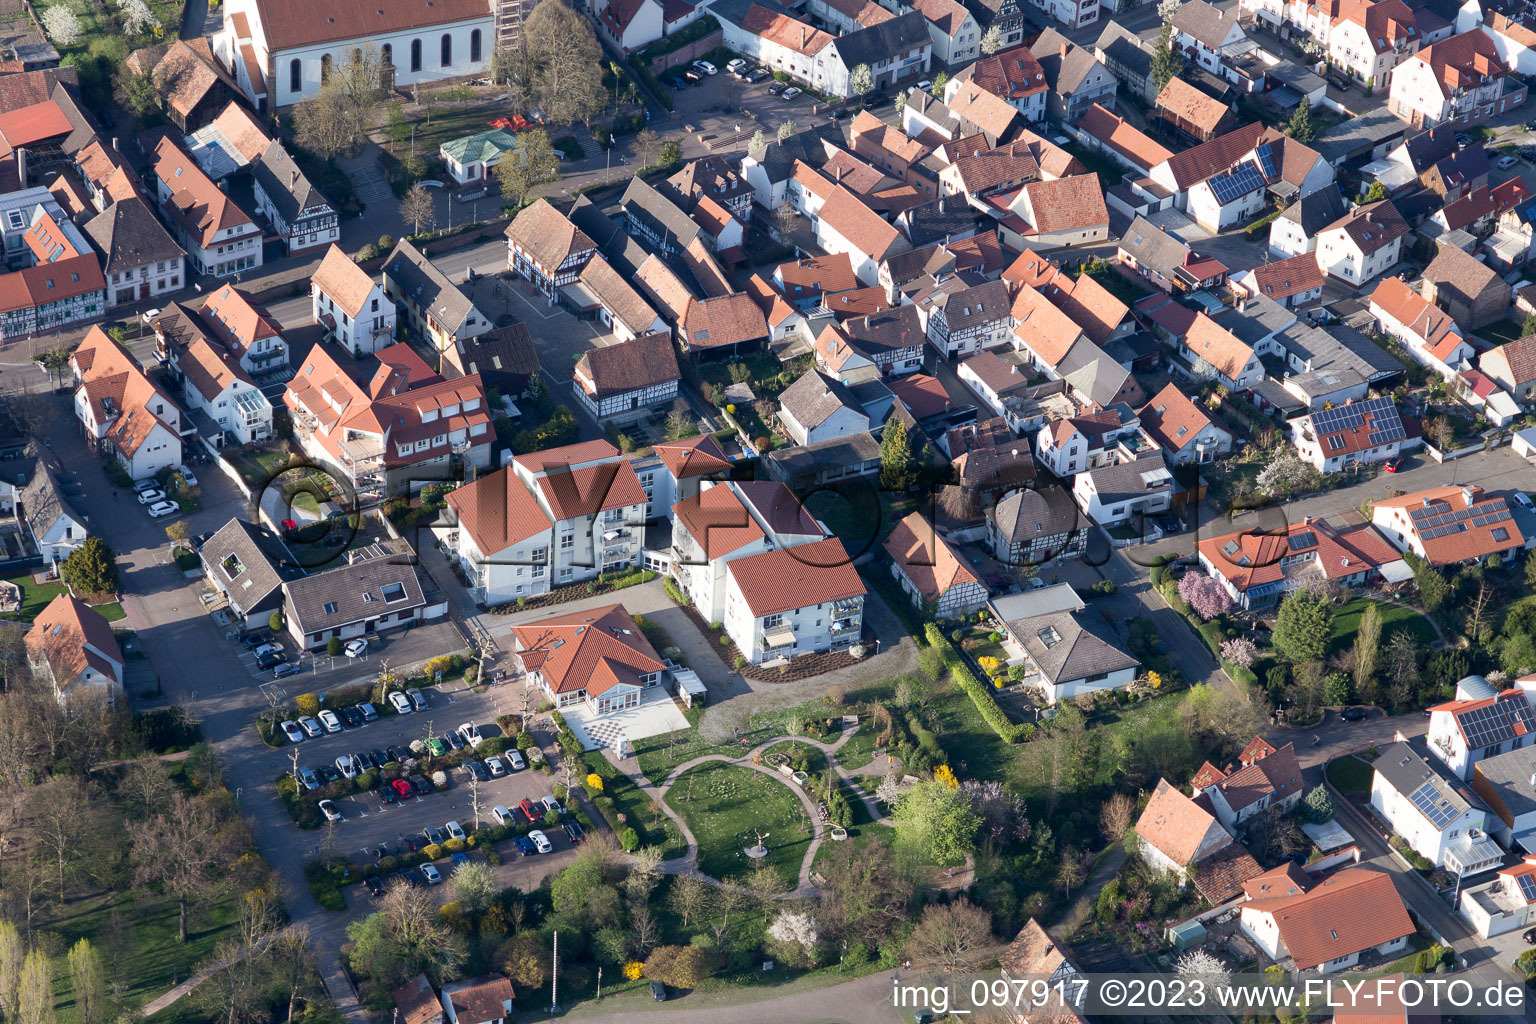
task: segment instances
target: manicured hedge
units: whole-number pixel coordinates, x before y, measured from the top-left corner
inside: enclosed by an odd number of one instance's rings
[[[952,678],[970,697],[984,720],[1007,743],[1019,743],[1032,738],[1035,728],[1031,723],[1015,723],[1010,720],[985,686],[976,679],[966,662],[943,635],[936,623],[929,622],[925,631],[928,644],[939,651]]]

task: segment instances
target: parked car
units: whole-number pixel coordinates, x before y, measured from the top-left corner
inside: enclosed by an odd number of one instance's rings
[[[759,67],[753,70],[744,76],[743,80],[751,84],[756,84],[770,77],[770,73],[767,69]]]
[[[318,716],[321,723],[329,733],[337,733],[341,732],[343,728],[342,723],[336,712],[327,709],[320,712]]]
[[[1512,500],[1517,504],[1528,509],[1532,507],[1532,500],[1525,492],[1517,491],[1512,493]]]
[[[459,822],[455,821],[450,821],[446,823],[445,828],[450,838],[462,840],[466,839],[466,834]]]
[[[441,738],[433,736],[428,738],[425,742],[426,749],[431,756],[441,756],[447,753],[449,748],[446,742]]]
[[[411,775],[409,779],[418,796],[429,794],[435,790],[429,779],[421,774]]]
[[[307,735],[312,738],[322,735],[323,730],[318,722],[312,716],[301,716],[299,720],[299,724]]]
[[[518,807],[530,824],[537,823],[542,817],[540,812],[536,809],[534,804],[529,799],[525,798],[519,802]]]
[[[412,703],[408,696],[403,692],[399,691],[395,691],[389,694],[389,700],[391,705],[398,714],[410,714],[414,709]]]
[[[150,490],[154,490],[160,488],[158,482],[152,479],[137,480],[133,485],[133,490],[136,495]],[[152,313],[158,314],[159,310],[153,310]]]
[[[916,91],[925,92],[930,92],[932,85],[932,80],[928,79],[923,79],[916,83],[917,84],[913,87]]]
[[[734,74],[744,69],[747,65],[747,61],[743,58],[737,57],[726,63],[726,70]]]
[[[1496,165],[1499,169],[1507,169],[1514,166],[1518,162],[1516,156],[1512,155],[1504,155],[1497,160]]]
[[[281,723],[280,727],[282,732],[289,741],[295,743],[302,742],[305,738],[305,734],[295,721],[289,720]]]
[[[526,856],[536,855],[538,850],[534,843],[526,836],[518,836],[513,838],[513,843],[520,853]]]
[[[787,85],[788,84],[776,81],[768,87],[768,92],[773,95],[778,95],[783,92]]]
[[[358,658],[362,657],[366,654],[368,646],[367,640],[363,638],[357,638],[347,643],[344,647],[344,652],[347,657],[352,658]]]
[[[490,780],[491,776],[488,770],[482,761],[473,758],[465,760],[462,764],[463,769],[478,782],[485,782]]]
[[[1536,944],[1536,927],[1525,931],[1522,936],[1523,940],[1528,944]]]
[[[783,91],[780,95],[783,100],[791,100],[800,95],[802,90],[797,87],[791,86]]]
[[[356,705],[358,712],[365,723],[377,721],[379,717],[379,713],[372,703],[365,702]]]
[[[462,737],[455,732],[444,733],[442,740],[452,749],[456,751],[461,751],[465,749],[466,744]]]
[[[483,741],[483,737],[478,726],[471,722],[460,724],[457,731],[471,747],[478,748]]]
[[[194,473],[190,468],[183,466],[179,471],[187,487],[198,487],[198,481]]]
[[[382,885],[378,880],[376,876],[371,876],[364,879],[364,884],[367,891],[371,897],[377,898],[382,896],[384,891]]]
[[[1348,722],[1355,722],[1367,719],[1367,710],[1357,707],[1350,707],[1341,712],[1340,716],[1341,720]]]
[[[542,854],[552,852],[553,848],[551,843],[547,837],[542,831],[536,829],[530,831],[527,838],[535,845],[538,853]]]
[[[149,506],[147,510],[149,515],[153,518],[159,518],[180,512],[180,506],[174,502],[170,501],[163,501]]]
[[[397,790],[389,784],[380,787],[379,791],[381,802],[386,805],[395,804],[400,800],[400,796]]]
[[[512,813],[505,805],[497,805],[493,808],[492,815],[499,825],[506,825],[516,823]]]
[[[440,845],[448,839],[447,833],[441,827],[435,826],[428,826],[422,830],[423,837],[431,844]]]
[[[691,66],[709,76],[713,76],[717,74],[718,70],[712,63],[704,60],[695,60]]]
[[[361,714],[353,707],[345,707],[337,710],[337,714],[347,728],[358,728],[364,723]]]
[[[353,761],[358,767],[360,771],[374,770],[382,765],[374,762],[370,753],[366,752],[357,752],[352,755]]]
[[[390,763],[392,758],[387,751],[375,748],[370,751],[370,757],[376,766],[381,768],[386,764]]]
[[[563,828],[572,844],[577,844],[581,842],[584,837],[584,831],[582,827],[578,822],[572,820],[563,823]]]
[[[527,766],[523,756],[520,751],[514,749],[506,752],[504,755],[510,771],[514,772],[524,770]]]
[[[413,687],[405,691],[416,711],[421,712],[427,711],[430,706],[427,699],[422,690]]]
[[[507,769],[505,764],[498,755],[485,758],[484,763],[487,770],[492,778],[499,778],[507,774]]]
[[[275,665],[272,669],[274,679],[282,679],[292,675],[296,675],[302,671],[301,667],[295,664],[283,662]]]
[[[1401,469],[1404,463],[1404,456],[1397,455],[1385,460],[1384,467],[1387,473],[1396,473]]]
[[[444,878],[438,868],[434,864],[428,863],[420,866],[420,870],[428,885],[435,885],[441,883]]]
[[[406,747],[400,746],[390,746],[387,751],[392,761],[402,764],[411,759],[410,751]]]
[[[318,778],[313,770],[304,766],[300,766],[297,770],[297,780],[304,789],[309,790],[314,790],[318,788],[320,784]]]
[[[559,800],[551,795],[545,795],[540,799],[546,811],[552,811],[558,814],[563,814],[565,809]]]
[[[345,779],[354,779],[358,773],[358,767],[350,755],[339,755],[335,760],[336,767]]]
[[[269,642],[257,646],[254,650],[255,655],[259,658],[265,655],[277,653],[285,653],[281,643]]]
[[[275,653],[269,652],[258,656],[256,662],[257,668],[260,670],[274,669],[279,664],[286,662],[287,658],[285,653],[279,651]]]
[[[389,787],[392,788],[399,798],[404,799],[412,798],[415,794],[411,784],[408,780],[396,778],[389,783]]]
[[[462,852],[456,852],[451,855],[451,861],[454,866],[455,870],[459,867],[469,863],[469,859],[468,855]]]
[[[318,802],[318,806],[324,817],[328,821],[338,821],[342,820],[342,816],[335,806],[333,800],[325,799]]]
[[[140,504],[147,505],[166,500],[167,496],[163,490],[152,488],[137,493],[137,499]]]
[[[420,887],[422,883],[419,873],[413,868],[405,868],[400,871],[397,877],[402,882],[410,888],[415,888]]]
[[[265,630],[258,630],[246,634],[242,639],[244,646],[253,650],[271,643],[273,639],[271,634]]]
[[[323,784],[328,785],[340,781],[342,777],[340,772],[332,764],[324,763],[319,766],[316,770]]]

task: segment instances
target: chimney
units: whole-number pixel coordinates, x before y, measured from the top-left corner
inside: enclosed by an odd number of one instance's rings
[[[118,138],[115,136],[111,138],[111,146],[113,150],[119,150]]]
[[[1064,40],[1060,45],[1059,50],[1059,54],[1063,59],[1067,56],[1071,45],[1070,42]]]
[[[296,187],[298,181],[301,173],[295,168],[291,172],[290,189]]]
[[[802,26],[802,35],[801,46],[804,47],[807,40],[808,26]]]

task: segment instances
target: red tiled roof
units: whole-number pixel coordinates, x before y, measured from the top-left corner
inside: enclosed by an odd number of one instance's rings
[[[1047,90],[1049,86],[1042,67],[1027,46],[1021,46],[979,59],[955,77],[962,82],[971,82],[989,92],[1009,100],[1016,100]]]
[[[1184,340],[1185,346],[1197,356],[1207,361],[1220,373],[1231,380],[1237,380],[1254,355],[1252,348],[1203,313],[1198,313]]]
[[[863,595],[866,589],[840,540],[832,537],[790,548],[783,548],[732,561],[727,569],[752,615],[759,617]]]
[[[1017,321],[1014,331],[1014,336],[1046,364],[1053,367],[1057,365],[1083,333],[1082,329],[1065,313],[1047,299],[1043,293],[1026,284],[1020,289],[1012,307],[1012,316]]]
[[[207,177],[189,155],[165,136],[155,149],[154,172],[171,194],[163,206],[168,216],[179,223],[205,249],[215,244],[223,229],[255,224],[212,180]]]
[[[870,209],[853,193],[839,186],[831,193],[817,215],[823,224],[829,226],[863,254],[878,262],[895,251],[903,238],[898,230]]]
[[[597,696],[619,681],[638,686],[639,675],[662,671],[665,666],[621,603],[606,607],[563,614],[511,629],[524,667],[539,669],[552,692],[565,693],[585,689],[590,696]]]
[[[1170,382],[1139,411],[1140,424],[1155,441],[1170,452],[1177,452],[1196,439],[1199,433],[1212,423],[1210,418],[1174,384]]]
[[[952,405],[949,395],[939,380],[923,373],[914,373],[891,382],[888,386],[897,399],[903,404],[915,419],[920,420],[948,412]]]
[[[1244,907],[1244,912],[1259,911],[1273,916],[1285,947],[1298,968],[1306,970],[1414,933],[1415,929],[1389,874],[1361,868],[1350,868],[1333,875],[1303,893],[1250,900]]]
[[[1352,239],[1363,255],[1369,256],[1407,233],[1407,224],[1390,200],[1384,200],[1358,208],[1328,227],[1323,231],[1343,230]]]
[[[1134,827],[1138,838],[1147,842],[1176,864],[1189,866],[1212,827],[1221,828],[1214,816],[1165,780],[1159,779],[1151,798]]]
[[[1258,293],[1275,301],[1279,301],[1290,296],[1322,288],[1324,275],[1318,265],[1315,253],[1308,252],[1282,260],[1260,265],[1253,268]]]
[[[1409,530],[1418,537],[1428,561],[1436,565],[1454,564],[1521,546],[1525,540],[1521,530],[1512,518],[1477,526],[1470,516],[1457,522],[1460,529],[1435,537],[1427,537],[1417,528],[1410,516]],[[1505,511],[1509,508],[1504,498],[1485,496],[1480,488],[1448,485],[1377,500],[1374,508],[1400,508],[1405,510],[1434,509],[1436,515],[1471,508],[1480,513]],[[1505,534],[1502,540],[1495,534],[1500,531]]]
[[[1030,182],[1024,186],[1034,218],[1033,227],[1036,233],[1082,230],[1108,224],[1109,219],[1100,180],[1096,174],[1082,174],[1045,181]]]
[[[1074,279],[1063,273],[1059,273],[1040,291],[1084,331],[1089,339],[1100,345],[1104,344],[1125,319],[1129,312],[1129,308],[1089,274],[1083,273]]]
[[[725,453],[713,436],[706,434],[684,440],[659,442],[654,445],[654,451],[675,478],[679,479],[719,472],[729,472],[731,464]]]
[[[8,155],[12,150],[71,132],[74,127],[57,103],[51,100],[0,113],[0,138],[6,144],[0,155]]]
[[[1282,579],[1286,575],[1280,560],[1285,557],[1312,553],[1325,578],[1332,579],[1355,574],[1365,569],[1378,569],[1383,565],[1400,559],[1402,555],[1372,526],[1367,523],[1337,531],[1322,520],[1303,521],[1287,525],[1282,533],[1239,531],[1199,540],[1196,545],[1211,566],[1240,591]]]
[[[1172,156],[1167,162],[1178,190],[1185,191],[1194,185],[1230,168],[1245,155],[1254,149],[1267,129],[1261,122],[1254,122]]]
[[[450,492],[445,499],[458,517],[460,528],[467,531],[482,555],[489,558],[550,528],[550,521],[515,473],[507,467],[477,479]]]
[[[1310,414],[1305,417],[1311,430],[1315,435],[1325,457],[1333,457],[1353,454],[1380,445],[1376,435],[1395,426],[1398,434],[1402,434],[1402,421],[1395,404],[1370,407],[1360,413],[1359,421],[1325,432],[1318,428],[1316,418]]]
[[[699,494],[677,503],[671,508],[675,517],[704,551],[706,559],[712,561],[765,538],[765,534],[731,487],[718,484],[701,490]]]
[[[1095,103],[1082,118],[1079,128],[1137,166],[1149,170],[1167,160],[1173,155],[1170,151],[1126,121],[1100,105]],[[1173,79],[1169,84],[1181,83],[1179,79]]]
[[[969,569],[964,560],[919,512],[913,512],[898,523],[885,543],[885,550],[926,600],[938,600],[955,586],[971,584],[981,585],[981,580]]]
[[[39,615],[23,639],[29,655],[46,659],[53,674],[55,687],[64,690],[90,667],[116,682],[124,660],[112,628],[105,618],[81,600],[66,592],[56,595]]]
[[[1509,70],[1503,62],[1491,37],[1483,32],[1461,32],[1439,41],[1423,49],[1408,59],[1424,62],[1430,66],[1432,74],[1444,97],[1448,97],[1508,75]]]
[[[1170,80],[1156,98],[1155,107],[1204,132],[1214,132],[1230,111],[1226,105],[1202,92],[1187,82],[1177,77]]]
[[[1293,744],[1288,743],[1265,756],[1257,759],[1233,772],[1217,784],[1216,788],[1236,813],[1267,797],[1274,803],[1279,803],[1300,791],[1303,782],[1301,770],[1296,758]]]
[[[780,280],[788,298],[808,297],[822,293],[847,291],[858,287],[860,283],[854,273],[850,257],[846,252],[819,256],[781,264],[776,269],[775,274]]]

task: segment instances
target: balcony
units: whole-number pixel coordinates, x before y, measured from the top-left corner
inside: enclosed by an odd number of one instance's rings
[[[831,636],[837,637],[859,632],[862,627],[861,619],[852,618],[834,620],[831,625]]]
[[[863,602],[863,596],[849,598],[836,601],[833,605],[833,613],[840,617],[845,617],[862,610]]]

